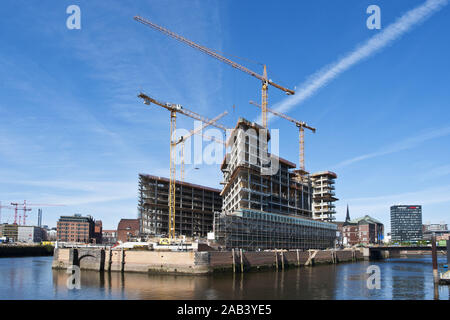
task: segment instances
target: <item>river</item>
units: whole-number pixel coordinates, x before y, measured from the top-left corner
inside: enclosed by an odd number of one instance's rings
[[[273,271],[253,272],[242,274],[220,274],[208,276],[197,276],[165,275],[104,273],[81,271],[81,289],[68,289],[66,283],[69,275],[60,270],[56,271],[51,269],[52,257],[0,258],[0,300],[33,299],[85,299],[89,300],[108,299],[282,299],[329,299],[334,300],[365,299],[434,299],[435,292],[433,284],[431,256],[411,256],[407,258],[391,259],[373,262],[363,262],[295,268],[283,271]],[[381,289],[367,289],[367,268],[371,265],[380,266],[381,276]],[[450,295],[449,286],[439,286],[439,298],[449,300]],[[439,256],[439,263],[446,263],[445,257]]]

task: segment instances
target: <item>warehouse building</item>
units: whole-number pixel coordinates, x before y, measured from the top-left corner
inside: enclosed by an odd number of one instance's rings
[[[136,241],[138,238],[140,234],[140,220],[138,219],[121,219],[119,222],[116,236],[117,236],[116,240],[119,241],[123,242]]]

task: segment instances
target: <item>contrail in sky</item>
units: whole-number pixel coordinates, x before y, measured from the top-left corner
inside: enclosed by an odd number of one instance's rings
[[[386,155],[405,150],[411,149],[427,141],[445,136],[450,135],[450,127],[446,127],[438,129],[432,130],[413,137],[408,138],[399,142],[389,145],[373,153],[369,153],[346,160],[339,163],[332,168],[341,168],[360,161],[380,156]]]
[[[427,0],[425,3],[407,12],[376,35],[372,37],[362,44],[357,46],[353,51],[349,52],[346,56],[331,64],[314,74],[307,80],[299,85],[296,94],[274,105],[274,110],[282,112],[287,112],[295,106],[300,104],[342,73],[361,61],[376,53],[397,39],[417,25],[448,4],[448,0]],[[268,118],[271,119],[272,115]]]

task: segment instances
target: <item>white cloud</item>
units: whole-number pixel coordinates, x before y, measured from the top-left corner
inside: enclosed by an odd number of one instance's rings
[[[448,0],[427,0],[425,3],[407,12],[385,28],[379,33],[372,37],[339,60],[325,67],[313,75],[306,81],[298,85],[299,89],[297,90],[296,94],[285,99],[273,107],[276,111],[287,112],[295,106],[300,104],[310,97],[323,87],[356,64],[368,58],[398,39],[414,27],[428,18],[443,7],[448,4]],[[268,120],[272,118],[270,114]]]

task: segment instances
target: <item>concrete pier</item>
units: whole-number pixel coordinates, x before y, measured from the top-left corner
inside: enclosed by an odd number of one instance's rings
[[[81,270],[128,272],[154,273],[189,274],[207,274],[217,272],[246,272],[252,270],[275,268],[284,268],[304,266],[308,263],[310,265],[339,263],[360,260],[364,257],[360,251],[346,250],[316,250],[312,257],[309,251],[272,251],[256,252],[234,251],[234,257],[232,251],[184,252],[133,250],[115,250],[99,248],[56,248],[52,268],[57,269],[65,269],[71,265],[78,265]]]

